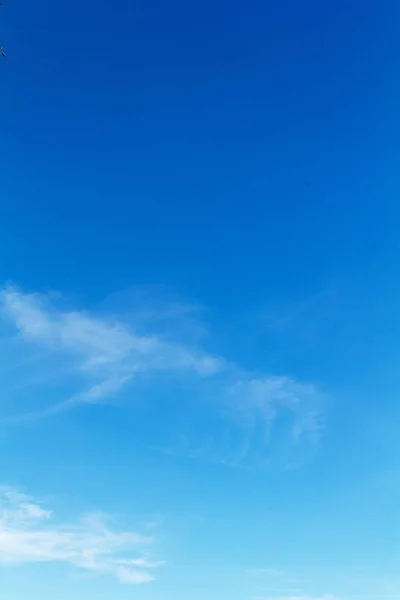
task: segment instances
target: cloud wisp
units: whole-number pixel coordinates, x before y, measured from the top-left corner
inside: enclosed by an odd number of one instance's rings
[[[200,377],[207,377],[218,373],[222,367],[221,361],[215,357],[194,350],[176,343],[172,343],[153,335],[138,335],[131,329],[114,319],[100,319],[81,311],[62,310],[53,305],[47,296],[36,294],[26,294],[14,287],[6,287],[0,293],[0,304],[2,308],[3,317],[15,327],[24,342],[38,345],[69,360],[78,372],[89,381],[88,387],[57,405],[50,407],[49,411],[53,413],[78,403],[96,403],[115,394],[139,373],[170,371],[192,372]]]
[[[54,514],[32,498],[9,487],[0,487],[0,566],[34,563],[63,563],[86,571],[113,576],[122,583],[131,584],[147,583],[154,579],[153,572],[155,568],[161,566],[163,562],[153,561],[149,558],[149,548],[153,542],[152,538],[129,531],[116,532],[109,527],[107,518],[101,514],[89,514],[75,523],[58,523]]]
[[[50,398],[46,405],[26,412],[23,417],[48,416],[81,404],[97,404],[115,399],[136,379],[142,378],[150,386],[162,375],[173,375],[174,381],[190,378],[196,382],[197,391],[207,388],[205,395],[214,400],[203,403],[209,413],[218,414],[218,422],[230,430],[225,437],[235,438],[236,449],[232,460],[230,448],[223,451],[227,457],[221,462],[232,463],[251,452],[260,453],[268,452],[269,433],[279,423],[282,443],[286,446],[305,444],[314,446],[318,443],[323,423],[323,397],[315,385],[300,382],[288,376],[256,375],[242,369],[227,358],[213,355],[194,345],[176,341],[175,330],[160,331],[160,323],[169,321],[170,311],[160,309],[160,319],[156,319],[155,308],[151,309],[151,318],[141,310],[137,317],[138,328],[120,317],[94,315],[86,311],[67,309],[48,295],[24,292],[11,285],[0,290],[0,315],[3,326],[10,328],[22,354],[28,348],[37,352],[45,352],[56,361],[54,368],[48,369],[54,378],[58,369],[64,368],[73,374],[76,387],[62,399]],[[174,329],[178,330],[176,308],[173,312]],[[290,459],[286,459],[287,466],[291,465]],[[15,421],[22,419],[19,413]]]

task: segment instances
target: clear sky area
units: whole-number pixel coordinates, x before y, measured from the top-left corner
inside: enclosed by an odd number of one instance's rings
[[[0,597],[5,600],[392,600],[400,599],[400,382],[399,313],[400,5],[393,0],[277,0],[184,2],[177,0],[50,1],[4,0],[0,20],[1,141],[0,180]]]

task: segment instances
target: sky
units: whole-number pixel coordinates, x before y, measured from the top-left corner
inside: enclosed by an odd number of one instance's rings
[[[372,1],[258,0],[246,3],[124,0],[70,3],[6,0],[0,12],[1,45],[8,56],[0,61],[1,94],[0,235],[0,587],[4,600],[394,600],[400,598],[400,500],[399,249],[398,237],[400,64],[399,5],[393,0]]]

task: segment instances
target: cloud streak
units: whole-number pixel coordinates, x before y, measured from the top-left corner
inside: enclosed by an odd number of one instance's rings
[[[212,402],[204,403],[209,413],[218,414],[219,423],[225,423],[224,428],[235,429],[226,433],[227,438],[235,437],[237,446],[232,455],[230,447],[221,452],[226,455],[222,461],[232,465],[243,457],[252,453],[264,454],[269,451],[269,437],[273,427],[279,425],[281,442],[286,447],[303,445],[314,446],[318,444],[323,426],[323,397],[315,385],[300,382],[288,376],[255,375],[242,369],[227,358],[213,355],[196,346],[176,341],[177,317],[174,309],[174,328],[160,332],[160,325],[171,312],[161,307],[159,320],[153,307],[150,317],[143,318],[143,310],[139,310],[137,318],[138,328],[120,317],[96,316],[86,311],[67,309],[48,295],[24,292],[12,285],[0,290],[0,313],[3,323],[15,333],[22,353],[28,348],[45,353],[56,361],[54,368],[47,369],[54,376],[58,368],[72,372],[78,388],[60,400],[50,399],[44,407],[26,412],[23,418],[47,416],[69,409],[79,404],[94,405],[114,399],[130,384],[140,378],[150,385],[166,375],[180,380],[189,378],[196,383],[196,393],[212,398]],[[287,466],[291,466],[291,459],[286,459]],[[193,455],[193,449],[188,449],[188,453]],[[151,327],[156,322],[156,331]]]
[[[164,563],[149,560],[149,548],[153,542],[152,538],[129,531],[118,532],[111,529],[105,516],[100,514],[89,514],[75,523],[60,523],[56,521],[54,514],[32,498],[20,493],[13,488],[4,487],[0,489],[0,566],[15,565],[30,563],[64,563],[86,571],[113,576],[122,583],[131,584],[147,583],[154,579],[152,571]]]
[[[194,350],[176,343],[171,343],[153,335],[138,335],[131,329],[114,319],[102,320],[84,312],[63,310],[54,306],[47,296],[36,294],[26,294],[14,287],[9,286],[0,291],[0,303],[4,318],[16,328],[21,338],[28,344],[37,344],[51,352],[69,359],[79,373],[91,381],[89,387],[58,405],[51,407],[49,412],[53,413],[79,403],[93,404],[116,393],[139,373],[170,371],[191,372],[202,378],[214,375],[222,369],[221,359]]]

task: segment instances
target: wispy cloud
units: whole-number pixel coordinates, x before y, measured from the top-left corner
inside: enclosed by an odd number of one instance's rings
[[[228,358],[214,355],[205,351],[201,347],[177,340],[178,316],[182,314],[186,320],[193,309],[186,311],[176,301],[171,309],[162,309],[159,302],[147,312],[142,307],[133,318],[95,315],[83,310],[66,309],[60,301],[44,294],[26,293],[14,286],[9,286],[0,291],[0,308],[3,319],[17,335],[22,353],[28,348],[45,350],[48,356],[57,357],[57,364],[47,369],[53,376],[60,366],[74,373],[79,380],[77,388],[59,401],[52,400],[39,410],[35,406],[32,413],[41,416],[54,414],[78,404],[97,404],[116,397],[133,379],[141,377],[151,384],[161,373],[182,377],[192,377],[205,388],[205,395],[213,400],[203,405],[224,424],[226,434],[217,436],[219,444],[224,439],[234,439],[233,446],[215,450],[223,462],[234,465],[253,453],[263,455],[269,452],[270,431],[279,424],[281,446],[314,445],[318,443],[323,423],[323,397],[315,385],[300,382],[291,377],[259,374],[255,375],[232,363]],[[293,466],[290,457],[285,457],[285,466]],[[191,455],[196,454],[193,448],[183,450]],[[199,448],[205,448],[204,440],[199,440]],[[170,327],[161,331],[160,323]]]
[[[65,563],[84,570],[113,576],[122,583],[137,584],[153,581],[152,570],[164,563],[150,560],[149,555],[149,548],[153,542],[152,538],[129,531],[117,532],[110,528],[107,518],[101,514],[89,514],[75,523],[61,523],[57,521],[54,514],[32,498],[9,487],[1,487],[0,492],[0,565],[6,565],[32,563]]]
[[[77,403],[95,403],[115,393],[139,373],[154,371],[185,371],[192,372],[201,377],[214,376],[222,367],[221,359],[196,351],[185,346],[169,342],[152,335],[138,335],[132,330],[115,319],[100,319],[82,311],[63,310],[52,304],[47,296],[38,294],[27,294],[16,288],[8,286],[0,292],[0,302],[3,314],[17,329],[22,339],[29,343],[35,343],[69,359],[78,371],[91,381],[89,387],[63,402],[58,406],[51,406],[51,413]]]
[[[272,423],[284,409],[295,416],[292,431],[294,437],[299,438],[305,434],[312,434],[317,440],[322,427],[322,420],[319,410],[322,404],[317,401],[322,399],[322,395],[314,385],[301,383],[289,377],[268,376],[270,377],[254,377],[240,378],[231,385],[228,390],[229,396],[235,399],[234,405],[239,409],[241,414],[245,416],[251,421],[260,417],[265,423]]]

